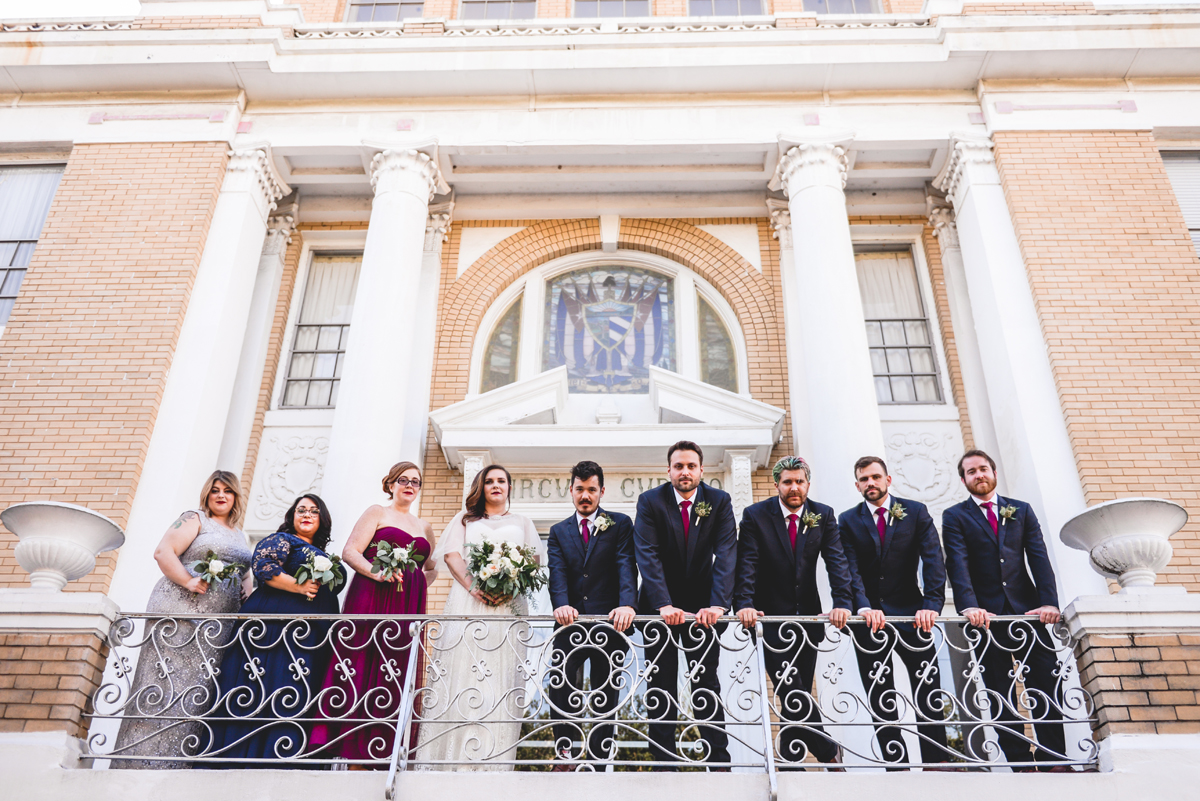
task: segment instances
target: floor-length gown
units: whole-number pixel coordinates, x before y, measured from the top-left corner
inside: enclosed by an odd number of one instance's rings
[[[204,594],[193,593],[164,576],[153,588],[145,610],[163,618],[146,620],[146,642],[142,645],[113,755],[172,756],[196,755],[205,736],[203,724],[188,719],[208,714],[215,702],[213,674],[226,646],[232,638],[236,621],[202,620],[208,614],[238,613],[241,602],[241,577],[211,584]],[[194,510],[200,521],[199,532],[179,559],[193,576],[189,564],[205,560],[210,549],[224,563],[249,566],[252,553],[241,529],[229,529],[210,519],[204,511]],[[190,766],[189,761],[113,760],[113,768],[183,769]]]
[[[315,725],[312,734],[313,753],[320,758],[340,757],[351,761],[391,759],[410,653],[410,620],[347,620],[339,622],[332,635],[333,655],[324,679],[319,715],[331,721]],[[422,568],[426,561],[419,561],[416,568],[405,571],[401,584],[381,582],[354,573],[342,611],[344,615],[424,615],[426,608],[427,584]],[[387,542],[398,548],[414,545],[414,556],[429,558],[432,547],[424,536],[414,536],[398,528],[389,526],[378,529],[362,557],[372,562],[380,542]]]
[[[307,615],[338,615],[337,595],[323,584],[311,602],[305,595],[271,587],[266,581],[284,573],[292,576],[315,555],[326,556],[325,552],[291,534],[278,532],[263,539],[255,548],[251,566],[259,585],[240,610],[247,615],[286,615],[294,619],[286,621],[249,620],[242,622],[221,663],[217,717],[226,719],[211,722],[212,740],[209,752],[217,759],[293,759],[312,750],[308,745],[309,725],[305,720],[315,712],[314,702],[327,669],[330,652],[327,635],[331,622],[304,620]],[[266,767],[260,763],[224,763],[221,767]]]
[[[531,634],[527,623],[494,621],[489,626],[489,619],[514,614],[510,605],[490,606],[477,600],[455,580],[444,608],[445,616],[463,616],[471,620],[447,621],[429,635],[430,659],[425,687],[419,693],[420,722],[417,760],[426,767],[459,771],[510,770],[511,765],[487,764],[487,760],[514,760],[525,708],[529,700],[528,686],[537,668],[528,662],[525,648]],[[464,523],[460,512],[441,535],[433,558],[443,559],[446,553],[458,553],[466,559],[466,544],[479,544],[486,533],[491,539],[535,548],[544,566],[546,559],[543,544],[531,519],[512,513]],[[527,613],[526,600],[518,598],[515,604],[518,615]],[[440,761],[463,762],[459,765],[430,765]]]

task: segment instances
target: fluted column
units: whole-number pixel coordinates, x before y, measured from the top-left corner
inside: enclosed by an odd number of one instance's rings
[[[129,516],[124,545],[114,575],[109,595],[124,609],[141,609],[158,576],[150,554],[167,527],[182,511],[197,507],[201,482],[217,467],[240,473],[243,465],[218,462],[230,409],[239,355],[243,350],[255,282],[267,232],[268,216],[289,188],[277,177],[265,146],[232,151],[187,306]]]
[[[1107,592],[1105,582],[1088,567],[1087,556],[1063,546],[1057,535],[1066,521],[1087,508],[1029,281],[994,158],[990,139],[973,133],[952,136],[950,157],[934,184],[947,195],[953,205],[971,311],[986,382],[986,387],[1008,494],[1031,503],[1039,517],[1052,560],[1057,568],[1061,602],[1065,605],[1080,594]]]
[[[803,453],[814,467],[814,497],[840,511],[861,500],[853,488],[853,463],[861,456],[885,454],[844,193],[847,169],[846,147],[851,139],[845,135],[806,138],[785,149],[770,185],[787,194],[795,268],[783,268],[790,385],[792,393],[806,396],[808,435],[812,453]],[[794,416],[794,430],[801,424]]]
[[[437,166],[428,155],[415,150],[386,150],[374,156],[370,178],[375,192],[351,321],[321,494],[333,513],[335,538],[341,546],[356,520],[369,505],[385,501],[380,482],[390,465],[402,459],[414,459],[419,454],[403,450],[404,433],[413,407],[422,404],[420,386],[423,338],[421,278],[430,201],[442,182]]]

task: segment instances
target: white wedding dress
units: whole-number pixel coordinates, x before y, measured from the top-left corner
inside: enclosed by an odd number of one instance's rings
[[[425,685],[419,692],[419,716],[417,760],[427,768],[460,771],[511,770],[511,765],[487,764],[487,760],[514,760],[525,708],[530,701],[528,686],[537,669],[527,660],[526,645],[532,633],[525,621],[491,622],[487,619],[514,615],[509,605],[493,607],[476,600],[455,580],[442,614],[470,619],[448,620],[429,633],[430,660]],[[466,544],[481,542],[485,533],[493,540],[534,547],[543,565],[547,564],[544,546],[531,519],[512,513],[464,523],[461,511],[442,533],[432,557],[444,560],[445,553],[458,553],[466,560]],[[525,599],[516,600],[517,614],[528,613]],[[465,762],[459,765],[428,765],[443,760]]]

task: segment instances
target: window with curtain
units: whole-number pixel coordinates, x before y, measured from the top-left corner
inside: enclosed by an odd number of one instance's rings
[[[500,20],[533,19],[536,15],[536,0],[463,0],[460,10],[460,19],[469,20],[477,20],[481,19]]]
[[[481,392],[486,392],[514,382],[517,378],[517,369],[520,339],[522,297],[518,296],[495,327],[489,339],[485,353],[481,385]]]
[[[1186,154],[1164,154],[1164,163],[1168,176],[1181,209],[1194,246],[1200,255],[1200,154],[1190,153]]]
[[[423,0],[418,0],[414,2],[402,2],[395,0],[391,2],[372,0],[350,0],[348,15],[348,21],[355,22],[383,22],[396,21],[423,16]]]
[[[5,325],[10,315],[20,286],[24,278],[63,171],[61,164],[56,166],[0,167],[0,327]]]
[[[689,0],[689,16],[754,16],[765,14],[762,0]]]
[[[724,323],[715,310],[703,296],[698,294],[697,299],[701,381],[732,392],[738,392],[737,380],[736,358],[732,339]]]
[[[860,289],[878,401],[883,404],[918,403],[938,403],[942,400],[928,318],[923,308],[914,261],[910,250],[882,252],[860,252],[856,254],[857,276]]]
[[[318,255],[313,257],[294,338],[282,403],[283,407],[331,408],[335,407],[361,261],[361,254],[349,255]]]
[[[604,18],[645,17],[650,16],[650,0],[575,0],[574,7],[574,16],[578,18]]]

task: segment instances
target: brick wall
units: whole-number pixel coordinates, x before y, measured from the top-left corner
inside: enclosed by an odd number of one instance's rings
[[[684,17],[688,16],[688,0],[652,0],[652,16],[677,17]]]
[[[1200,265],[1151,133],[1146,132],[996,132],[996,158],[1029,277],[1086,499],[1089,505],[1119,497],[1150,496],[1169,498],[1192,510],[1200,504],[1200,492],[1192,465],[1200,438]],[[1162,580],[1200,590],[1200,518],[1195,517],[1173,540],[1175,558],[1161,573]]]
[[[108,648],[94,633],[34,633],[0,632],[0,732],[65,730],[71,736],[84,737],[88,728],[83,716],[93,692],[100,685]]]
[[[72,152],[0,346],[0,508],[26,500],[52,500],[84,505],[125,525],[225,167],[225,146],[219,143],[137,144],[80,145]],[[14,536],[0,528],[0,586],[24,586],[27,578],[13,559]],[[68,589],[106,592],[114,560],[111,555],[99,558],[97,570]]]
[[[287,5],[296,5],[300,6],[306,24],[323,23],[334,23],[344,21],[346,14],[346,6],[347,0],[288,0]]]
[[[573,6],[572,0],[538,0],[536,14],[538,18],[562,19],[571,18]]]
[[[1060,3],[1025,2],[1011,2],[1009,3],[978,3],[964,4],[962,15],[1062,15],[1093,14],[1097,13],[1094,5],[1090,2]]]
[[[450,20],[457,18],[457,11],[459,0],[425,0],[423,7],[423,17],[441,17]]]
[[[170,17],[146,17],[135,20],[132,24],[132,29],[149,30],[174,30],[255,28],[264,26],[260,17],[255,16],[235,16],[223,17],[219,16],[201,17],[172,16]]]
[[[1171,734],[1200,732],[1200,629],[1187,632],[1143,634],[1085,634],[1076,646],[1075,652],[1082,684],[1092,694],[1096,707],[1095,739],[1119,733],[1148,733]]]

